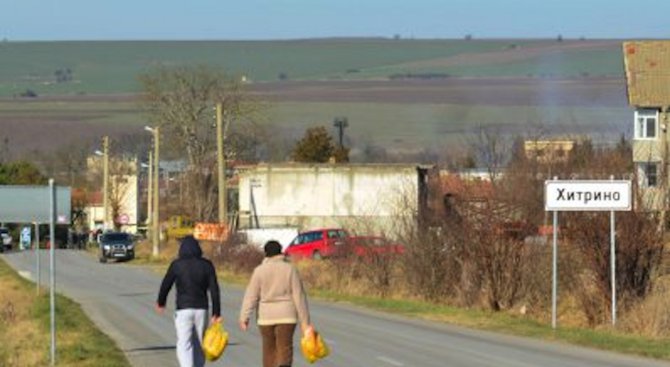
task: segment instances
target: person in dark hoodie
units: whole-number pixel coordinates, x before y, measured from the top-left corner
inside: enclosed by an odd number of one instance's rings
[[[181,240],[178,258],[171,263],[161,284],[156,306],[156,310],[161,315],[164,311],[167,297],[172,285],[176,283],[177,294],[176,299],[175,325],[177,337],[176,350],[179,363],[181,367],[201,367],[205,363],[201,345],[207,321],[208,302],[207,291],[211,295],[212,313],[211,323],[221,322],[220,311],[220,296],[217,278],[214,266],[210,261],[202,257],[202,251],[198,242],[193,236],[187,236]]]

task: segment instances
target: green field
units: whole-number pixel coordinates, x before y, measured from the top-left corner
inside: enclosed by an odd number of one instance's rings
[[[620,43],[615,41],[492,40],[393,40],[381,39],[325,39],[282,41],[96,41],[68,42],[0,42],[0,96],[13,96],[30,89],[41,95],[132,93],[138,91],[137,75],[154,65],[203,64],[222,67],[232,73],[246,76],[252,81],[276,81],[281,73],[289,80],[385,79],[394,74],[426,74],[435,73],[466,77],[537,77],[622,76]],[[66,82],[56,83],[55,71],[66,69],[72,70],[72,79]]]

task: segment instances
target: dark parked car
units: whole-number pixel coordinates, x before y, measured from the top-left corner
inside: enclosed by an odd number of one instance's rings
[[[118,232],[108,232],[103,234],[100,238],[99,247],[100,245],[100,262],[105,263],[108,259],[131,260],[135,257],[135,244],[132,235],[128,233]]]
[[[11,250],[13,245],[13,241],[10,233],[8,229],[6,228],[0,228],[0,252],[2,252],[5,250]]]

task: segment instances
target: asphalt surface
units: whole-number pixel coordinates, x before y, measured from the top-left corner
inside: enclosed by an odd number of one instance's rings
[[[442,324],[420,321],[368,311],[354,307],[311,301],[310,306],[314,324],[322,332],[331,349],[331,356],[316,365],[322,366],[355,367],[470,367],[474,366],[519,367],[587,367],[617,367],[670,366],[668,363],[567,345],[466,329]],[[90,254],[69,250],[61,250],[56,253],[56,290],[80,303],[85,311],[100,328],[115,340],[134,366],[177,366],[175,354],[175,334],[172,319],[174,289],[165,315],[157,315],[153,310],[161,276],[148,269],[123,263],[100,264]],[[238,330],[236,323],[242,292],[241,288],[222,284],[222,309],[226,329],[231,333],[230,344],[221,360],[209,365],[239,367],[257,367],[261,365],[260,335],[254,326],[246,334]],[[0,256],[25,276],[35,279],[35,253],[6,253]],[[48,285],[48,252],[42,251],[42,283]],[[308,366],[299,353],[297,334],[294,367]]]

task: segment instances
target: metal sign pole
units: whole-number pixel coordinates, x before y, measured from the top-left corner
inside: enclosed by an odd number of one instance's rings
[[[557,239],[558,217],[558,212],[553,210],[553,227],[552,231],[553,235],[553,250],[552,273],[552,328],[555,329],[557,325],[557,273],[558,269],[557,258]]]
[[[612,326],[616,326],[616,239],[615,222],[614,209],[610,213],[610,265],[612,274],[611,278],[612,284]],[[614,180],[614,176],[610,176],[610,180]]]
[[[51,366],[55,366],[56,360],[56,336],[55,313],[55,249],[56,245],[55,234],[56,204],[56,190],[53,179],[49,179],[49,187],[51,200],[50,201],[50,226],[49,230],[50,236],[49,243],[50,241],[50,315],[51,337]]]
[[[610,227],[610,235],[611,241],[610,252],[610,256],[612,271],[612,326],[616,325],[616,241],[614,227],[614,211],[611,212]]]
[[[40,253],[40,244],[39,229],[39,225],[36,221],[34,224],[35,230],[35,244],[36,266],[36,286],[37,296],[40,292],[41,280],[41,276]]]

